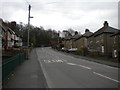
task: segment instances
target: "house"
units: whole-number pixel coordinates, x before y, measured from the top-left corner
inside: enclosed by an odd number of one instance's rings
[[[69,49],[72,48],[72,40],[71,42],[72,35],[71,34],[67,34],[69,35],[65,37],[64,38],[62,42],[63,43],[65,48]]]
[[[0,27],[2,31],[1,30],[2,36],[2,48],[6,50],[11,49],[15,46],[15,42],[16,40],[20,41],[20,43],[22,43],[22,39],[18,36],[16,34],[12,29],[8,27],[6,23],[4,23],[4,22],[1,18],[0,21]],[[21,44],[20,44],[20,45],[21,45]]]
[[[94,48],[95,50],[94,46],[95,48],[95,42],[94,33],[89,36],[87,38],[88,47],[87,47],[89,51],[95,51]]]
[[[120,53],[120,29],[119,31],[115,33],[112,35],[111,34],[113,44],[112,47],[113,51],[112,49],[112,57],[117,58],[118,56],[118,50]]]
[[[8,29],[7,29],[5,24],[1,18],[0,20],[0,25],[2,36],[2,48],[4,48],[6,50],[8,47],[8,43],[7,39],[8,39],[7,35],[8,33]]]
[[[13,48],[15,39],[14,38],[15,32],[11,29],[9,27],[5,27],[7,28],[7,43],[8,43],[7,47],[8,49],[12,49]]]
[[[119,30],[112,27],[111,28],[106,20],[103,25],[103,27],[96,31],[93,35],[88,38],[89,39],[89,45],[87,45],[91,48],[91,44],[90,44],[91,42],[94,46],[92,48],[95,50],[99,51],[101,55],[105,55],[110,56],[112,55],[112,44],[113,46],[112,38],[114,37],[110,37],[110,36],[118,31]]]
[[[71,48],[77,48],[76,39],[78,39],[80,36],[77,31],[75,31],[75,35],[71,37],[70,41],[71,39],[71,45],[72,43]]]
[[[16,47],[22,46],[22,39],[19,35],[15,33],[14,37],[15,43],[14,41],[14,46],[18,46]]]
[[[2,20],[0,18],[0,52],[2,48],[2,31],[1,24]],[[1,55],[1,51],[0,53]]]
[[[87,48],[88,47],[88,43],[87,38],[93,34],[94,33],[90,32],[87,28],[85,31],[85,33],[75,40],[76,44],[78,50],[82,50],[83,48]]]

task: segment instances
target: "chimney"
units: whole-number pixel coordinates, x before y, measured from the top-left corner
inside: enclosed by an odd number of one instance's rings
[[[0,17],[0,23],[2,26],[3,21]]]
[[[13,21],[11,22],[11,26],[10,26],[12,30],[14,30],[15,32],[16,27],[16,23],[17,22]]]
[[[108,25],[109,25],[107,21],[104,21],[104,27],[108,27]]]
[[[89,29],[85,29],[85,33],[90,31],[89,30]]]
[[[79,32],[75,31],[75,35],[79,34],[77,33]]]

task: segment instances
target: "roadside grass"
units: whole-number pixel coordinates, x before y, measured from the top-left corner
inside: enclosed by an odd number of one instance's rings
[[[104,56],[89,56],[88,54],[87,58],[88,57],[99,60],[112,62],[118,63],[118,59],[116,58],[112,58]]]
[[[101,56],[97,54],[98,55],[92,55],[86,54],[85,56],[80,52],[81,53],[76,52],[78,53],[74,52],[67,52],[59,50],[61,51],[59,52],[67,53],[68,54],[80,56],[94,59],[101,61],[106,61],[111,62],[118,63],[118,59],[116,58],[109,57],[105,56]],[[58,51],[57,49],[53,49],[53,50]]]

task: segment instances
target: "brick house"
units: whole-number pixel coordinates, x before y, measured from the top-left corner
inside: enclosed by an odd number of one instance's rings
[[[10,28],[8,27],[6,23],[4,23],[4,22],[1,18],[0,20],[0,25],[2,36],[2,48],[6,50],[11,49],[12,49],[15,44],[15,41],[19,41],[20,43],[20,45],[22,45],[21,42],[22,44],[22,39]]]
[[[2,26],[2,42],[3,46],[6,50],[12,48],[14,45],[14,38],[15,32],[13,31],[8,27],[3,24],[2,24],[1,28]]]
[[[94,49],[95,45],[95,42],[94,33],[92,34],[91,35],[87,37],[88,49],[88,50],[92,50],[92,52],[95,48]]]
[[[88,43],[87,38],[88,37],[94,33],[90,32],[87,28],[85,31],[85,33],[75,40],[77,48],[77,50],[82,50],[83,48],[87,48],[88,47]]]
[[[112,47],[113,51],[112,49],[112,57],[117,58],[118,56],[118,50],[120,53],[120,29],[119,31],[115,33],[112,35],[111,34],[113,44]]]
[[[70,40],[71,44],[71,48],[77,48],[76,39],[78,39],[80,36],[76,30],[74,36],[72,36]]]
[[[95,51],[96,49],[99,53],[100,51],[100,54],[110,56],[112,55],[112,48],[113,42],[110,41],[112,41],[112,37],[110,37],[110,36],[118,31],[119,30],[112,27],[110,27],[107,21],[105,21],[103,27],[96,31],[93,35],[88,38],[89,40],[89,45],[88,45],[90,49],[91,47],[90,41],[94,46],[92,47]],[[92,40],[93,38],[93,42]]]
[[[64,38],[62,42],[64,45],[64,47],[68,49],[72,47],[72,40],[71,42],[72,35],[70,34]]]
[[[13,31],[8,27],[6,27],[7,29],[7,45],[8,43],[7,48],[12,48],[14,45],[14,38],[15,32]]]

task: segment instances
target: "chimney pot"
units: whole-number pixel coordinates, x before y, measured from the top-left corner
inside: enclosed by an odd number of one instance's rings
[[[75,35],[79,34],[77,33],[79,32],[75,31]]]
[[[89,29],[85,29],[85,32],[89,32]]]
[[[108,26],[108,22],[106,21],[104,21],[104,26]]]

